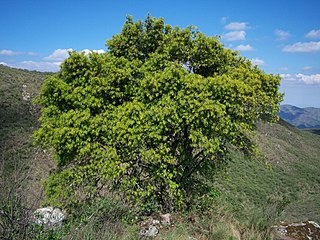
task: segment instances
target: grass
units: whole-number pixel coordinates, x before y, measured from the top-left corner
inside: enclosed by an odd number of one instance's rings
[[[229,173],[227,178],[218,181],[219,187],[225,194],[230,202],[240,205],[235,207],[235,209],[241,209],[241,217],[245,217],[243,204],[248,205],[250,211],[263,211],[265,215],[277,215],[277,213],[266,213],[274,209],[278,209],[277,211],[282,214],[278,218],[270,217],[275,220],[292,221],[311,220],[320,222],[320,202],[316,199],[320,199],[320,174],[319,176],[320,162],[319,160],[320,152],[319,146],[320,142],[320,137],[307,132],[300,131],[296,129],[284,122],[280,121],[280,123],[271,126],[264,124],[260,124],[257,139],[261,155],[260,160],[250,161],[240,154],[234,154],[233,160],[229,166]],[[270,208],[273,204],[275,208]]]
[[[27,220],[34,208],[40,204],[39,195],[39,189],[35,189],[36,195],[28,191],[28,186],[30,175],[30,171],[37,149],[32,146],[32,133],[37,126],[37,110],[31,102],[32,98],[37,92],[46,74],[15,69],[13,69],[0,65],[0,161],[0,238],[7,239],[25,239],[31,235],[31,229]],[[27,90],[31,97],[23,100],[23,95]],[[33,198],[31,202],[27,203],[27,198]]]
[[[16,165],[20,165],[19,161],[25,162],[30,154],[29,152],[34,150],[30,146],[32,141],[31,136],[32,133],[37,126],[38,111],[37,107],[32,104],[32,98],[39,92],[39,88],[47,74],[31,71],[27,71],[9,68],[2,65],[0,65],[0,141],[1,163],[1,174],[11,174]],[[29,98],[23,98],[24,94],[28,94]],[[2,178],[3,181],[8,178]]]
[[[201,200],[195,202],[193,208],[187,212],[172,212],[173,225],[161,228],[157,239],[213,239],[217,240],[250,239],[270,239],[270,226],[279,221],[295,221],[312,220],[320,222],[320,173],[320,136],[311,131],[301,131],[283,121],[273,125],[259,124],[256,139],[260,152],[259,158],[252,160],[237,152],[232,152],[232,160],[224,173],[217,175],[211,192]],[[37,126],[38,111],[32,104],[31,100],[38,92],[41,84],[46,74],[8,68],[0,65],[0,106],[0,186],[1,190],[0,199],[0,238],[7,239],[138,239],[139,227],[144,218],[135,207],[127,205],[110,198],[105,198],[77,209],[78,211],[68,218],[61,228],[47,229],[33,225],[27,220],[35,209],[40,206],[43,198],[40,183],[54,166],[50,153],[36,148],[32,144],[32,133]],[[22,99],[26,91],[32,96],[27,100]]]

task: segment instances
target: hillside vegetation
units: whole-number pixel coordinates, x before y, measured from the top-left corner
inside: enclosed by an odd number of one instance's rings
[[[281,221],[296,221],[309,220],[320,221],[320,176],[318,170],[320,166],[320,136],[307,132],[301,131],[282,120],[278,123],[273,125],[259,124],[255,141],[259,144],[260,155],[259,159],[249,159],[236,151],[232,153],[231,161],[224,172],[207,181],[211,184],[212,190],[187,212],[172,212],[173,225],[160,230],[159,239],[187,239],[191,237],[198,239],[271,239],[269,229],[271,225]],[[9,239],[137,239],[140,223],[146,219],[147,208],[142,212],[138,209],[117,201],[108,195],[103,199],[88,206],[84,206],[68,218],[63,227],[52,230],[37,228],[28,222],[27,218],[41,203],[42,197],[40,183],[54,167],[50,154],[39,150],[32,145],[32,133],[37,126],[38,111],[31,101],[38,93],[40,86],[47,74],[9,68],[0,65],[0,118],[1,122],[0,131],[1,174],[0,217],[0,238]]]
[[[37,125],[37,121],[39,110],[36,106],[32,104],[32,100],[39,91],[39,89],[45,77],[51,74],[10,68],[2,65],[0,65],[0,135],[1,169],[1,184],[8,182],[11,183],[11,178],[16,172],[20,165],[29,162],[30,155],[34,150],[31,145],[31,135]]]
[[[260,152],[260,161],[251,161],[240,155],[235,155],[232,162],[229,166],[229,173],[227,178],[221,182],[221,186],[233,201],[233,203],[242,204],[248,201],[257,207],[269,211],[270,204],[275,204],[276,207],[283,210],[278,218],[284,221],[290,221],[313,220],[320,221],[320,213],[318,210],[320,207],[320,177],[319,173],[320,163],[320,150],[319,146],[320,142],[320,136],[299,130],[281,119],[278,124],[269,125],[261,123],[258,127],[258,133],[256,137]]]
[[[280,111],[279,116],[286,121],[297,127],[301,129],[313,128],[320,128],[320,109],[311,107],[305,108],[300,108],[295,106],[289,105],[281,105],[280,107]]]
[[[36,106],[32,104],[32,100],[39,91],[40,86],[44,80],[44,78],[50,74],[11,68],[1,65],[0,66],[0,165],[0,239],[24,239],[27,223],[26,219],[29,213],[33,211],[35,207],[40,204],[39,196],[41,195],[39,177],[37,180],[37,174],[43,171],[45,164],[40,171],[33,171],[36,164],[36,158],[38,150],[32,145],[32,133],[37,127],[37,121],[39,110]]]

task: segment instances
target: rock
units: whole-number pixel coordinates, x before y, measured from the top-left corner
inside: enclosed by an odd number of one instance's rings
[[[152,222],[153,225],[159,225],[160,223],[160,221],[156,219],[153,219]]]
[[[155,237],[158,233],[159,231],[155,226],[151,225],[148,227],[140,230],[139,235],[141,237]]]
[[[282,223],[281,225],[272,227],[272,231],[274,235],[274,239],[285,239],[298,240],[307,239],[305,240],[312,239],[320,239],[320,225],[313,221],[305,221],[307,222],[302,222],[286,224]]]
[[[140,223],[139,225],[145,227],[147,227],[151,225],[159,225],[161,224],[160,220],[156,219],[158,218],[149,217],[148,218],[141,222]]]
[[[22,85],[22,97],[24,101],[29,101],[31,97],[30,93],[27,92],[27,85],[23,84],[25,85]]]
[[[282,236],[286,236],[287,232],[287,227],[285,226],[272,226],[272,231],[276,233],[277,235]]]
[[[34,221],[35,223],[40,225],[55,226],[60,226],[65,218],[65,216],[63,212],[58,208],[54,207],[45,207],[47,208],[43,208],[37,209],[34,213],[34,217],[33,215]]]
[[[308,223],[312,224],[312,225],[320,230],[320,225],[313,221],[308,221]]]
[[[161,218],[161,223],[164,225],[170,225],[171,223],[171,214],[167,213],[168,214],[164,214],[160,216]]]

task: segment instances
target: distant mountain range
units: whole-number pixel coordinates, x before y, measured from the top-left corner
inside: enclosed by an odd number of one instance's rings
[[[310,128],[320,128],[320,108],[306,107],[308,108],[300,108],[295,106],[289,105],[281,105],[280,107],[280,111],[279,116],[284,120],[301,129]]]

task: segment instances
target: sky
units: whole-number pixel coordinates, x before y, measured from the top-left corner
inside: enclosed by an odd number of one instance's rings
[[[249,59],[267,73],[272,74],[280,74],[282,78],[280,89],[285,95],[283,104],[289,104],[301,107],[320,107],[320,0],[270,0],[266,1],[250,0],[226,0],[222,1],[206,0],[169,0],[81,0],[0,0],[0,64],[23,69],[42,71],[59,71],[59,65],[68,55],[68,50],[107,52],[105,44],[107,39],[120,32],[127,16],[131,15],[136,20],[143,20],[149,14],[157,18],[163,17],[166,24],[183,28],[190,26],[197,26],[199,30],[208,36],[220,36],[224,47],[239,51],[241,55]]]

